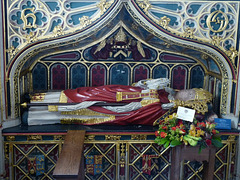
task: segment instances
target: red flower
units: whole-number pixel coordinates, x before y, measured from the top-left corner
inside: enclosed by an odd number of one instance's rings
[[[159,131],[155,131],[155,136],[160,136],[159,133]]]
[[[180,129],[180,134],[185,134],[186,132],[186,130],[182,129]]]
[[[162,129],[166,130],[167,128],[167,126],[163,126]]]
[[[206,127],[206,124],[203,122],[200,123],[202,127]]]
[[[163,132],[161,132],[160,136],[162,137],[160,138],[165,138],[167,135],[167,133]]]
[[[212,142],[211,141],[210,139],[206,139],[206,143],[209,147],[210,146]]]
[[[215,129],[212,129],[212,133],[215,134],[217,133]]]
[[[184,121],[180,120],[178,121],[178,125],[180,125],[184,123],[182,122]]]
[[[172,127],[171,129],[175,131],[176,129],[176,127]]]

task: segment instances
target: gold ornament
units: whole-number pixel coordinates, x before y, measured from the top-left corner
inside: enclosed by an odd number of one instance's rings
[[[174,108],[177,108],[179,106],[189,107],[196,110],[199,113],[206,114],[204,113],[208,112],[208,107],[207,103],[208,103],[212,101],[212,94],[209,92],[201,88],[200,89],[194,88],[195,92],[195,98],[191,100],[186,101],[178,100],[174,100]]]
[[[115,37],[116,42],[126,42],[127,41],[125,33],[123,31],[122,26],[119,31]]]
[[[162,19],[159,20],[159,25],[166,29],[168,27],[170,20],[171,19],[165,16],[164,16],[160,18]]]

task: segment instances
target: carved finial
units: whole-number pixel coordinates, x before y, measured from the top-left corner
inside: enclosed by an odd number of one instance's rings
[[[126,42],[127,38],[126,40],[126,36],[122,28],[122,26],[119,31],[115,37],[116,42]]]
[[[114,1],[113,0],[108,2],[105,0],[101,0],[99,4],[97,4],[97,8],[98,6],[101,12],[100,14],[102,15],[111,5]]]
[[[58,25],[54,27],[53,32],[55,36],[64,35],[64,33],[62,27],[59,25]]]
[[[220,41],[221,43],[222,38],[218,36],[213,36],[212,39],[211,43],[216,46],[219,47],[220,45]]]
[[[17,51],[18,51],[17,47],[16,50],[14,46],[12,46],[8,49],[7,50],[8,54],[9,52],[10,58],[13,58]]]
[[[87,25],[91,24],[92,21],[91,20],[88,16],[81,16],[83,17],[79,18],[80,23],[82,28],[87,26]]]
[[[189,27],[187,27],[184,31],[183,37],[188,37],[192,39],[194,38],[194,34],[193,33],[194,31],[195,30]]]
[[[34,36],[36,35],[32,32],[31,32],[27,35],[25,35],[25,37],[27,41],[27,43],[31,43],[32,42],[37,41],[37,37]]]
[[[143,2],[138,2],[139,5],[143,10],[147,15],[149,10],[151,7],[152,7],[149,1],[147,0],[143,0]]]
[[[171,19],[165,16],[164,16],[160,18],[162,19],[159,20],[159,25],[166,29],[168,27],[170,20]]]
[[[227,52],[226,50],[227,57],[228,55],[234,64],[235,59],[238,55],[238,51],[233,47],[231,47]]]

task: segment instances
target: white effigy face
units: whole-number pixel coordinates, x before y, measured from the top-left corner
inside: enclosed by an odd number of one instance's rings
[[[195,98],[195,90],[193,89],[188,89],[186,90],[180,90],[180,91],[176,93],[175,98],[176,99],[183,101],[194,100]]]

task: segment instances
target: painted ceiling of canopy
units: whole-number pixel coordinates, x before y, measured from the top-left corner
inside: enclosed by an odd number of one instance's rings
[[[40,57],[47,53],[58,52],[89,46],[99,42],[103,39],[117,32],[120,25],[127,32],[141,40],[144,43],[157,49],[178,53],[201,61],[209,71],[223,75],[223,77],[230,77],[235,78],[237,62],[237,28],[239,12],[239,2],[235,1],[224,2],[218,1],[167,1],[145,0],[70,0],[66,1],[56,0],[24,0],[22,1],[9,1],[7,5],[8,29],[8,41],[7,46],[8,58],[6,62],[6,69],[8,76],[17,69],[27,69]]]

